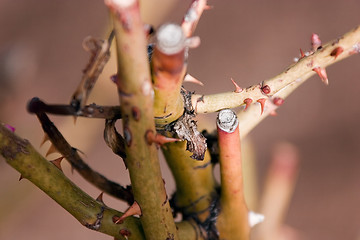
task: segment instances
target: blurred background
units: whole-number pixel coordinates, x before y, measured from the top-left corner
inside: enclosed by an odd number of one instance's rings
[[[296,146],[300,155],[300,172],[285,223],[297,232],[299,239],[360,239],[360,138],[360,110],[358,97],[360,89],[360,56],[356,55],[327,68],[330,83],[327,88],[318,77],[313,77],[291,95],[279,110],[277,117],[269,117],[249,134],[256,156],[260,197],[264,180],[274,146],[279,142],[290,142]],[[233,0],[221,1],[210,0],[213,9],[204,13],[195,33],[202,39],[200,47],[190,51],[188,72],[203,82],[206,86],[200,87],[187,83],[185,87],[198,93],[207,94],[232,90],[231,76],[243,88],[279,74],[299,56],[299,48],[310,51],[310,35],[317,32],[324,43],[336,38],[360,24],[360,1],[354,0],[338,1],[313,0],[295,1],[237,1]],[[49,144],[39,147],[42,140],[42,130],[35,116],[27,113],[25,104],[35,95],[48,103],[68,103],[81,78],[81,72],[88,60],[89,54],[82,49],[82,40],[89,35],[103,39],[109,31],[107,10],[101,0],[56,1],[32,0],[22,1],[0,0],[0,120],[17,128],[15,133],[27,139],[45,155]],[[18,181],[19,174],[1,159],[0,164],[0,239],[98,239],[112,239],[107,236],[84,228],[69,214],[27,180]],[[107,148],[102,139],[103,121],[91,119],[78,119],[75,126],[72,117],[50,116],[70,144],[86,153],[83,159],[95,169],[108,177],[125,185],[129,183],[128,176],[123,163]],[[191,1],[187,0],[142,1],[144,21],[155,26],[168,21],[179,23]],[[116,89],[108,77],[116,72],[115,62],[111,61],[96,85],[89,101],[104,105],[118,104]],[[63,162],[64,173],[95,199],[100,192],[82,179],[77,173],[71,174],[69,165]],[[163,160],[162,165],[169,195],[174,191],[174,182]],[[108,206],[121,210],[127,208],[124,204],[105,194],[104,201]],[[58,155],[53,154],[46,157],[53,161]],[[211,115],[205,121],[212,122],[215,115]]]

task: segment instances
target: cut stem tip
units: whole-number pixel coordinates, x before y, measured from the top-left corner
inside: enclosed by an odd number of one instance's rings
[[[178,53],[184,49],[185,45],[185,41],[186,39],[182,29],[181,26],[180,26],[176,24],[171,23],[161,26],[157,32],[156,38],[157,42],[156,46],[158,50],[165,54],[170,55]]]
[[[217,125],[219,129],[228,133],[231,133],[235,131],[239,123],[235,112],[230,109],[224,109],[219,112],[217,118]]]

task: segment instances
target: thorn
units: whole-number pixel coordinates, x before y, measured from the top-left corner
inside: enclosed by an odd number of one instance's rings
[[[251,228],[260,223],[264,221],[265,217],[264,215],[258,213],[252,212],[254,211],[249,211],[248,216],[250,228]]]
[[[214,8],[214,6],[210,5],[206,5],[204,8],[204,10],[210,10]]]
[[[189,74],[186,74],[184,78],[184,82],[189,82],[197,84],[201,86],[204,86],[204,84],[200,81]]]
[[[105,192],[101,192],[97,198],[96,197],[96,201],[97,201],[105,205],[103,199],[103,193]]]
[[[49,155],[53,153],[54,153],[58,152],[54,145],[52,143],[51,145],[47,152],[45,156],[47,157]]]
[[[262,92],[266,95],[270,93],[271,91],[270,87],[268,85],[264,85],[266,86],[261,87]]]
[[[300,59],[304,58],[305,56],[305,54],[301,48],[300,49]]]
[[[330,54],[330,56],[333,56],[336,60],[337,56],[338,56],[345,50],[341,47],[338,47],[334,49]]]
[[[20,176],[18,180],[19,181],[20,181],[24,178],[22,174],[20,174]]]
[[[317,67],[313,68],[312,70],[316,72],[322,81],[327,85],[329,84],[329,83],[327,75],[325,68]]]
[[[268,99],[264,98],[260,98],[262,99],[258,99],[257,102],[260,103],[261,107],[261,116],[263,113],[264,109],[266,100]]]
[[[231,78],[232,83],[235,85],[235,89],[234,92],[237,93],[241,93],[243,90],[241,87],[240,88],[236,82],[235,82],[233,78]]]
[[[153,143],[155,143],[161,146],[165,144],[165,143],[176,142],[181,140],[179,139],[173,138],[169,138],[157,133],[155,135],[152,130],[148,130],[145,135],[147,143],[150,145]]]
[[[50,140],[47,134],[45,133],[43,137],[43,139],[40,145],[40,147],[42,147],[46,141]]]
[[[321,48],[322,43],[318,35],[314,33],[313,33],[311,37],[311,42],[312,50],[315,52],[320,46]]]
[[[141,214],[141,209],[139,205],[135,200],[134,202],[125,212],[122,216],[117,219],[116,219],[114,223],[117,224],[121,224],[125,218],[129,217],[130,216],[137,215],[141,215],[142,213]]]
[[[127,229],[120,229],[119,233],[127,240],[128,240],[128,239],[131,234],[131,232]]]
[[[247,99],[244,99],[244,103],[246,104],[244,111],[247,110],[248,107],[252,104],[253,100],[249,98],[245,98]]]
[[[72,147],[72,150],[80,153],[86,157],[86,154],[82,151],[81,150],[74,147]]]
[[[284,103],[284,99],[279,97],[275,97],[273,100],[273,102],[276,106],[280,106]]]
[[[62,157],[64,156],[60,157],[54,160],[49,161],[56,166],[60,171],[63,171],[61,165],[61,161],[62,161],[64,157]]]
[[[117,84],[118,80],[118,76],[119,75],[115,74],[111,76],[110,77],[111,81],[116,84]]]

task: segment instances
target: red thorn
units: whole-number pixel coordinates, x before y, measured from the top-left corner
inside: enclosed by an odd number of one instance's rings
[[[51,161],[50,162],[56,166],[60,171],[62,171],[61,162],[62,161],[64,157],[60,157],[56,159]]]
[[[305,56],[305,54],[301,48],[300,49],[300,59],[304,58]]]
[[[200,81],[189,74],[186,74],[184,78],[184,82],[188,82],[197,84],[201,86],[204,86],[204,84]]]
[[[263,113],[264,109],[266,100],[268,99],[264,98],[260,98],[262,99],[258,99],[257,102],[260,103],[261,107],[261,116]]]
[[[334,49],[330,54],[330,56],[332,56],[336,59],[344,50],[342,47],[338,47]]]
[[[128,239],[128,238],[131,234],[131,232],[127,229],[122,229],[118,232],[126,239]]]
[[[252,104],[253,100],[251,98],[248,98],[244,99],[244,101],[245,105],[246,104],[244,111]]]
[[[239,93],[243,91],[244,90],[240,87],[238,85],[233,79],[232,77],[231,80],[232,82],[235,86],[235,90],[234,91],[235,93]]]
[[[322,43],[318,35],[314,33],[313,33],[311,37],[311,40],[312,50],[315,51],[320,47],[321,47]]]
[[[96,201],[101,202],[103,204],[104,204],[103,197],[103,193],[105,192],[101,192],[97,198],[96,197]]]
[[[151,145],[153,143],[155,143],[161,146],[167,143],[173,142],[180,141],[180,139],[173,138],[169,138],[157,133],[155,135],[154,132],[152,130],[148,130],[146,133],[145,137],[148,144]]]
[[[317,67],[313,68],[312,70],[316,72],[322,81],[327,85],[329,84],[327,74],[325,68]]]
[[[268,94],[272,91],[271,90],[269,86],[268,85],[264,85],[266,86],[261,87],[262,92],[267,95]]]
[[[273,100],[273,102],[276,106],[280,106],[284,103],[284,99],[279,97],[275,97]]]
[[[120,217],[116,215],[115,214],[112,218],[113,223],[117,223],[117,221],[120,225],[122,222],[118,222],[118,221],[120,218]]]
[[[18,180],[19,181],[21,181],[23,179],[23,175],[21,173],[20,176]]]
[[[141,112],[139,108],[135,106],[134,105],[131,109],[132,115],[135,120],[135,121],[139,121],[140,120]]]
[[[139,205],[135,200],[134,203],[127,209],[123,215],[114,221],[114,219],[115,215],[113,218],[114,223],[117,224],[121,224],[124,220],[126,218],[130,216],[136,215],[140,215],[142,214],[141,209]]]

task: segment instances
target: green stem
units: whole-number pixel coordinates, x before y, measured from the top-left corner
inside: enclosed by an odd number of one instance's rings
[[[337,39],[329,42],[316,51],[312,53],[308,56],[301,59],[296,63],[288,67],[285,71],[274,77],[266,80],[259,84],[249,87],[238,93],[236,92],[228,92],[203,96],[201,95],[192,95],[192,103],[196,108],[198,113],[206,113],[215,112],[225,108],[234,108],[245,104],[245,99],[251,99],[253,103],[262,98],[267,99],[270,97],[275,97],[290,85],[297,85],[296,82],[303,82],[315,73],[313,69],[319,67],[324,68],[334,63],[342,60],[356,53],[360,53],[360,26],[359,26]],[[337,48],[343,49],[339,55],[333,54],[336,53]],[[197,100],[201,98],[201,102]]]
[[[37,112],[36,114],[41,124],[46,136],[51,142],[57,151],[68,160],[73,168],[85,179],[101,190],[111,195],[127,202],[131,204],[134,200],[130,190],[106,178],[106,177],[90,168],[90,166],[85,163],[78,153],[78,151],[69,144],[60,132],[56,127],[50,120],[45,113],[41,112]]]
[[[116,216],[121,217],[123,213],[110,208],[89,196],[73,183],[53,164],[40,155],[27,140],[21,139],[0,123],[0,153],[10,165],[20,173],[22,177],[29,180],[44,192],[78,220],[82,224],[90,229],[95,230],[114,237],[117,239],[125,239],[122,234],[129,233],[128,239],[141,240],[146,239],[139,219],[134,217],[128,217],[120,224],[114,224],[113,217]],[[194,222],[188,221],[184,221],[176,224],[179,234],[181,240],[192,240],[199,239],[200,231],[198,227]]]
[[[120,233],[120,229],[125,229],[131,232],[131,239],[145,239],[141,227],[140,221],[133,217],[128,218],[121,224],[114,224],[112,220],[112,216],[121,216],[121,213],[108,207],[92,198],[84,192],[67,178],[55,165],[48,161],[39,154],[28,141],[20,138],[14,134],[1,124],[0,126],[0,154],[6,159],[7,163],[21,173],[22,177],[32,182],[60,205],[72,215],[83,225],[91,229],[119,238],[123,239]]]
[[[185,63],[186,59],[185,54],[187,50],[185,44],[185,37],[181,27],[175,24],[167,24],[162,26],[161,26],[156,35],[157,39],[154,51],[151,58],[152,76],[154,87],[154,113],[156,121],[156,127],[161,129],[166,125],[176,120],[181,117],[184,111],[184,105],[183,98],[180,92],[181,87],[187,67]]]
[[[204,160],[200,161],[195,160],[190,157],[191,153],[186,150],[186,142],[182,140],[182,142],[168,143],[162,149],[168,164],[174,176],[176,184],[176,189],[175,204],[177,208],[179,208],[184,215],[184,217],[191,217],[195,218],[201,222],[204,222],[210,216],[209,207],[215,199],[216,193],[216,185],[213,173],[213,167],[211,163],[209,152],[206,152]]]
[[[152,239],[156,240],[161,239],[179,239],[161,173],[157,149],[155,144],[150,137],[156,135],[153,106],[153,92],[150,75],[150,71],[147,53],[147,42],[144,29],[144,25],[140,17],[139,4],[137,0],[126,0],[118,1],[108,0],[106,3],[111,11],[115,32],[117,48],[118,64],[118,81],[117,83],[123,119],[126,158],[125,160],[129,171],[134,197],[141,209],[141,215],[140,220],[145,233],[146,239]]]

